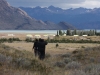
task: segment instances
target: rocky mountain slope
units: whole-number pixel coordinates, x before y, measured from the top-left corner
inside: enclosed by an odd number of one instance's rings
[[[57,24],[50,25],[52,24],[49,25],[44,22],[40,20],[35,20],[37,19],[32,18],[29,16],[28,16],[26,12],[19,8],[16,8],[9,5],[6,0],[0,0],[0,29],[5,30],[12,30],[10,29],[15,30],[13,29],[20,30],[18,29],[22,30],[25,29],[25,30],[40,29],[62,29],[62,26],[58,26]],[[67,30],[67,25],[66,28]]]

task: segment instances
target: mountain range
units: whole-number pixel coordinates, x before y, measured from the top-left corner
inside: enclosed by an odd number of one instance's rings
[[[26,12],[19,8],[14,8],[16,7],[10,6],[10,4],[5,0],[0,0],[0,29],[3,30],[34,30],[49,29],[75,29],[75,27],[65,22],[61,22],[57,24],[49,21],[45,21],[45,22],[41,20],[37,20],[33,17],[29,16]]]
[[[50,21],[56,23],[56,24],[62,21],[72,24],[73,26],[79,29],[100,29],[100,8],[89,9],[80,7],[81,8],[76,8],[64,9],[57,7],[51,6],[42,8],[39,6],[33,8],[29,7],[18,7],[20,8],[26,12],[27,12],[28,15],[39,20],[46,21]]]

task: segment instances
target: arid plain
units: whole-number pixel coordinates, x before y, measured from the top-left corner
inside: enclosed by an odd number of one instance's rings
[[[48,43],[46,47],[46,53],[48,53],[52,55],[53,53],[53,55],[58,54],[62,54],[68,52],[74,51],[74,50],[88,47],[93,47],[100,46],[100,44],[96,43],[58,43],[59,45],[56,49],[56,43]],[[2,43],[4,44],[11,47],[15,48],[19,50],[23,50],[30,51],[32,52],[32,48],[34,43],[30,42],[21,41],[21,42],[6,43]],[[8,33],[0,33],[1,38],[14,38],[12,37],[17,38],[18,38],[22,40],[25,40],[27,37],[27,35],[32,35],[34,39],[34,35],[36,35],[36,33],[35,34],[29,33],[9,33],[14,35],[12,36],[8,36]],[[59,38],[72,39],[76,39],[77,40],[82,39],[86,39],[89,40],[87,39],[95,41],[100,41],[100,36],[88,36],[84,37],[80,36],[74,37],[76,36],[63,36]],[[40,36],[46,35],[48,34],[40,34],[38,33],[37,35],[42,35]]]
[[[18,38],[22,40],[23,41],[19,41],[9,42],[11,43],[5,42],[0,44],[0,59],[4,59],[6,60],[1,60],[0,67],[0,75],[91,75],[89,74],[99,75],[100,71],[99,69],[100,67],[100,44],[99,42],[93,43],[57,43],[48,43],[46,47],[46,57],[43,61],[36,59],[32,50],[32,48],[34,44],[33,42],[27,42],[24,40],[28,37],[25,35],[32,35],[34,36],[35,34],[17,33],[10,33],[8,37],[8,33],[3,34],[3,32],[0,36],[2,38]],[[85,40],[100,41],[100,36],[85,36],[87,37],[80,36],[74,37],[76,36],[60,36],[59,39],[63,39],[78,40]],[[37,34],[40,35],[47,35],[45,34]],[[56,45],[57,44],[60,46],[56,47]],[[57,37],[56,39],[58,39]]]

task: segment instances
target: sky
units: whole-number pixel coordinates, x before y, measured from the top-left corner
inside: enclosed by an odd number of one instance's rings
[[[82,7],[87,8],[91,8],[91,9],[95,8],[99,8],[100,6],[100,0],[6,0],[11,6],[18,7],[22,6],[25,7],[37,7],[35,6],[47,7],[52,5],[56,7],[59,7],[63,9],[74,8]]]

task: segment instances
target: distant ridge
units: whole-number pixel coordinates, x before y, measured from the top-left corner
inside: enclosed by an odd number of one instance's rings
[[[30,15],[32,17],[37,18],[35,19],[40,19],[44,21],[48,20],[54,22],[54,23],[58,23],[62,21],[67,22],[71,24],[75,27],[79,29],[100,29],[100,8],[89,9],[80,7],[81,8],[74,8],[66,9],[62,9],[58,7],[51,6],[42,8],[38,6],[38,7],[33,8],[21,7],[20,8],[27,12],[29,16]]]
[[[76,28],[72,26],[73,25],[66,23],[68,22],[61,22],[57,24],[63,28],[61,29],[66,29],[67,26],[67,29],[76,29]]]
[[[0,29],[3,30],[35,30],[48,29],[46,30],[51,29],[51,30],[54,29],[63,29],[62,26],[58,26],[57,24],[47,24],[41,20],[37,20],[33,18],[32,18],[24,11],[22,9],[13,7],[8,4],[6,0],[0,0]],[[67,30],[67,25],[66,28]]]

